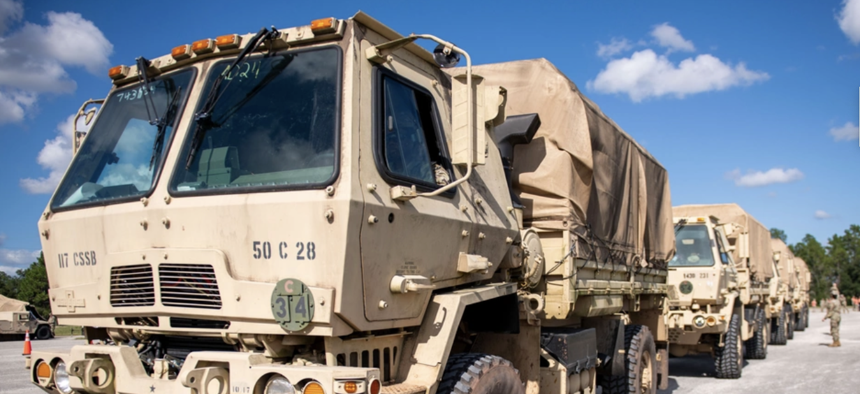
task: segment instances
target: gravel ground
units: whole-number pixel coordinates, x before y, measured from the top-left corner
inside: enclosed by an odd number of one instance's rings
[[[843,313],[840,332],[842,348],[830,348],[826,346],[831,343],[829,321],[821,322],[824,313],[814,311],[810,316],[810,326],[803,332],[795,332],[794,338],[785,346],[768,346],[768,357],[764,360],[747,360],[740,380],[721,380],[714,378],[713,360],[708,356],[696,356],[670,359],[670,388],[659,394],[694,394],[717,393],[723,394],[744,393],[758,394],[805,393],[825,392],[830,393],[860,393],[860,376],[857,372],[860,366],[860,312]]]
[[[698,356],[670,359],[670,388],[659,394],[708,394],[712,393],[729,394],[737,393],[768,394],[823,392],[832,393],[860,393],[860,336],[860,311],[843,315],[841,334],[842,348],[829,348],[825,346],[831,342],[828,322],[821,322],[824,313],[812,312],[810,319],[810,326],[805,332],[797,332],[787,346],[769,346],[767,360],[747,360],[741,380],[719,380],[714,377],[713,361],[707,356]],[[44,393],[29,383],[21,352],[24,344],[20,341],[0,342],[0,393],[35,394]],[[33,349],[66,349],[85,341],[69,338],[58,338],[45,341],[32,341]]]

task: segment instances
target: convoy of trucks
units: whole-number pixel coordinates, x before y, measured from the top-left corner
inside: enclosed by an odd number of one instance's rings
[[[323,18],[305,26],[205,39],[171,49],[171,54],[110,69],[113,88],[96,115],[80,110],[90,127],[86,133],[75,130],[75,157],[38,223],[49,276],[51,308],[61,324],[82,325],[88,342],[66,352],[34,351],[29,360],[32,382],[49,393],[351,394],[356,393],[653,393],[668,386],[668,354],[714,353],[719,378],[739,378],[744,358],[764,358],[772,327],[801,319],[806,308],[801,287],[785,281],[770,246],[766,229],[736,205],[672,207],[666,169],[548,61],[541,59],[474,66],[467,51],[432,35],[403,36],[361,12],[348,19]],[[438,44],[432,54],[415,43],[419,39]]]

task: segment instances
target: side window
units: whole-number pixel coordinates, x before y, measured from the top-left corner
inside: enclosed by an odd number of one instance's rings
[[[441,147],[433,117],[433,104],[431,96],[423,92],[387,76],[383,76],[382,81],[383,104],[380,135],[381,139],[381,157],[390,174],[398,178],[431,187],[435,187],[449,184],[450,178],[446,158]]]

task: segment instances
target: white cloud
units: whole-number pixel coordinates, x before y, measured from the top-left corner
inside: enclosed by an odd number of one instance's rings
[[[684,51],[695,51],[695,47],[692,41],[684,39],[677,28],[672,26],[667,23],[663,23],[654,27],[650,34],[657,40],[658,45],[669,48],[670,52],[675,50]]]
[[[633,48],[633,44],[632,44],[625,38],[612,38],[609,44],[604,44],[598,43],[598,47],[597,56],[604,58],[608,58],[618,54],[629,50]]]
[[[834,127],[829,130],[829,134],[833,137],[834,141],[845,141],[854,140],[860,138],[860,129],[855,125],[851,122],[847,122],[846,124],[840,127]]]
[[[37,156],[37,161],[42,168],[49,171],[49,176],[35,179],[31,178],[26,178],[19,181],[20,186],[27,192],[33,194],[47,194],[53,192],[61,179],[71,160],[72,154],[72,125],[75,115],[71,115],[57,126],[57,136],[50,140],[45,141],[44,146]],[[83,116],[78,123],[78,129],[82,131],[86,130],[83,124]]]
[[[726,174],[726,178],[734,181],[736,186],[747,187],[756,187],[780,183],[789,183],[798,181],[804,178],[804,174],[799,170],[795,168],[788,169],[778,168],[773,168],[765,172],[759,171],[750,171],[742,175],[740,170],[736,169]]]
[[[769,78],[768,73],[748,70],[743,63],[732,66],[709,54],[704,54],[685,59],[676,65],[664,55],[657,55],[651,48],[633,53],[629,58],[611,60],[593,81],[588,81],[587,87],[603,93],[626,93],[635,103],[647,98],[673,95],[680,98],[690,94],[723,90],[736,86],[746,86]]]
[[[10,22],[20,21],[23,17],[23,7],[21,1],[7,0],[0,0],[0,65],[0,124],[21,121],[34,106],[40,94],[61,94],[73,92],[77,84],[69,78],[66,67],[81,67],[92,73],[99,73],[108,66],[108,57],[112,52],[113,46],[93,23],[76,13],[46,12],[48,25],[42,25],[26,22],[18,30],[6,35],[6,31],[10,26]]]
[[[841,29],[844,33],[855,45],[860,43],[860,0],[843,0],[843,7],[836,18]]]
[[[27,267],[39,257],[41,251],[34,251],[22,249],[6,249],[2,247],[7,237],[5,233],[0,233],[0,272],[6,272],[7,274],[14,275],[16,270]]]
[[[832,218],[832,215],[822,210],[815,210],[814,215],[815,219],[822,220]]]

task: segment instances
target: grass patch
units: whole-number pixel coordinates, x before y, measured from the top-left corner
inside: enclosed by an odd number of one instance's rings
[[[78,336],[83,335],[82,327],[78,326],[63,326],[61,325],[56,327],[55,332],[56,337],[74,336]]]

